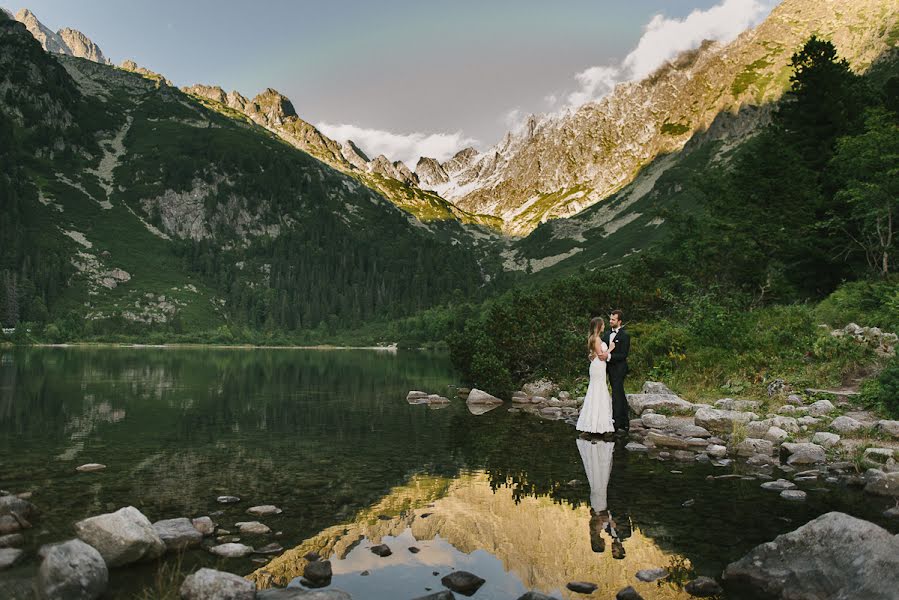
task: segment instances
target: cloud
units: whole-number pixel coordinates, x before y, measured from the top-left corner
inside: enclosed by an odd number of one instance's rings
[[[574,75],[580,87],[567,95],[566,108],[576,108],[585,103],[598,100],[609,93],[617,83],[642,79],[684,51],[695,49],[705,40],[713,40],[728,44],[742,32],[760,22],[773,7],[772,0],[724,0],[720,3],[706,10],[695,10],[683,19],[668,18],[661,14],[653,16],[636,46],[619,65],[594,66]]]
[[[445,161],[464,147],[478,145],[479,141],[465,135],[459,131],[452,133],[424,133],[418,132],[403,134],[377,129],[366,128],[351,124],[336,124],[321,122],[315,125],[321,132],[331,138],[342,142],[351,139],[371,158],[383,154],[393,161],[400,160],[413,169],[420,157],[425,156],[435,158],[439,161]]]

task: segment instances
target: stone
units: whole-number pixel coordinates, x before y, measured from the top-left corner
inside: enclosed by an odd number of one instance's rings
[[[246,512],[254,516],[268,516],[280,514],[284,511],[276,506],[272,505],[261,505],[248,508]]]
[[[710,597],[722,594],[723,590],[719,584],[713,579],[704,576],[700,576],[694,580],[687,583],[684,588],[686,592],[695,597]]]
[[[646,435],[645,440],[655,446],[679,449],[687,449],[689,446],[684,438],[664,434],[651,429]]]
[[[0,535],[0,548],[16,548],[24,545],[25,539],[21,533],[10,533],[12,534]]]
[[[659,414],[642,414],[641,420],[644,426],[650,428],[662,429],[667,427],[669,420],[667,416]]]
[[[812,443],[828,448],[838,445],[841,439],[840,435],[828,432],[816,432],[812,438]]]
[[[195,529],[204,536],[208,536],[213,534],[215,529],[215,525],[211,518],[207,516],[204,516],[192,519],[192,524]]]
[[[887,473],[882,477],[869,481],[865,486],[864,491],[871,494],[892,497],[899,497],[899,471],[895,472]]]
[[[733,447],[733,453],[737,456],[745,457],[760,454],[773,455],[774,451],[774,444],[768,440],[752,438],[747,438]]]
[[[310,590],[295,587],[293,588],[277,588],[260,591],[256,593],[256,600],[353,600],[350,594],[338,588]]]
[[[790,532],[779,536],[772,541],[759,545],[742,558],[726,566],[723,576],[725,583],[730,587],[760,596],[779,598],[811,598],[885,600],[895,598],[899,583],[899,537],[872,523],[838,512],[829,512]]]
[[[165,552],[166,546],[146,516],[133,506],[127,506],[114,512],[91,517],[75,523],[74,527],[78,538],[96,548],[110,567],[120,566],[142,560],[149,560],[157,558]]]
[[[857,431],[865,427],[866,426],[857,420],[847,416],[840,416],[831,421],[830,428],[839,433],[849,433]]]
[[[788,438],[790,434],[786,431],[776,426],[771,426],[768,430],[764,435],[763,438],[764,439],[772,442],[778,444],[784,441]]]
[[[330,561],[327,560],[323,561],[314,561],[306,564],[303,575],[308,580],[316,584],[328,581],[332,578],[332,567]]]
[[[466,401],[467,404],[503,404],[502,400],[476,388],[471,390]]]
[[[285,549],[275,541],[264,546],[254,549],[254,554],[280,554]]]
[[[485,583],[484,579],[466,571],[455,571],[441,578],[441,583],[454,592],[457,592],[467,596],[471,596]]]
[[[670,573],[664,568],[657,568],[653,569],[646,569],[638,571],[635,576],[639,580],[645,582],[651,582],[668,577]]]
[[[727,447],[723,445],[713,444],[707,445],[706,451],[710,457],[715,458],[722,458],[726,457],[727,453]]]
[[[830,400],[820,400],[808,406],[809,414],[814,417],[819,417],[833,412],[836,408]]]
[[[201,568],[196,572],[186,577],[180,589],[180,595],[183,600],[254,600],[256,596],[256,583],[234,574],[207,568]]]
[[[674,393],[666,386],[660,382],[645,381],[642,387],[642,394],[651,394],[674,395]]]
[[[899,439],[899,421],[893,420],[879,420],[876,425],[876,430],[893,438]]]
[[[643,598],[631,585],[617,592],[616,596],[616,600],[643,600]]]
[[[805,501],[807,497],[806,491],[798,490],[784,490],[780,493],[780,497],[786,500],[791,501]]]
[[[0,570],[7,569],[17,562],[22,555],[24,551],[18,548],[0,548]]]
[[[555,598],[538,592],[530,591],[517,598],[517,600],[556,600]],[[450,598],[449,596],[446,598]]]
[[[777,414],[786,415],[791,415],[797,413],[797,407],[790,404],[785,404],[777,409]]]
[[[733,431],[736,425],[745,425],[756,418],[755,413],[714,409],[712,408],[700,408],[694,416],[694,423],[713,432],[727,433]]]
[[[240,497],[225,495],[217,497],[216,502],[223,504],[229,504],[236,503],[240,502]]]
[[[392,555],[392,550],[385,544],[380,544],[371,547],[370,551],[380,557],[386,557]]]
[[[165,545],[168,551],[180,551],[190,547],[199,545],[202,540],[203,536],[194,526],[190,520],[186,518],[176,518],[174,519],[161,520],[153,523],[153,527],[157,534]]]
[[[804,406],[804,401],[799,395],[795,394],[791,394],[787,396],[786,401],[789,404],[795,406]]]
[[[572,581],[565,586],[570,590],[578,593],[585,594],[591,594],[599,587],[595,584],[590,582],[576,581]]]
[[[257,521],[252,521],[250,522],[239,522],[234,524],[239,528],[239,533],[243,535],[263,535],[271,532],[270,528],[264,524]]]
[[[802,426],[813,426],[821,423],[821,419],[816,417],[808,416],[804,416],[797,419],[798,424]]]
[[[406,400],[411,403],[416,403],[416,402],[427,398],[430,395],[426,392],[414,390],[408,392]]]
[[[768,481],[761,484],[760,488],[767,490],[781,491],[788,490],[792,490],[797,487],[794,483],[784,479],[779,479],[774,481]]]
[[[456,598],[450,590],[443,590],[424,596],[420,596],[412,600],[453,600]],[[531,591],[527,594],[521,596],[519,600],[523,598],[527,600],[537,600],[542,597],[547,598],[541,594],[537,594],[535,597]]]
[[[632,452],[644,452],[648,451],[648,447],[644,445],[633,441],[626,444],[625,449]]]
[[[106,465],[97,463],[88,463],[83,465],[76,467],[76,471],[81,472],[91,472],[98,471],[106,469]]]
[[[817,464],[826,462],[826,453],[824,448],[816,444],[810,443],[783,443],[780,447],[780,453],[781,461],[789,465]]]
[[[552,381],[545,379],[540,380],[523,385],[522,390],[527,396],[539,396],[545,398],[551,397],[558,391],[558,387]]]
[[[754,454],[747,459],[747,464],[754,466],[761,466],[770,465],[772,466],[778,464],[778,460],[769,454]]]
[[[108,570],[107,565],[101,554],[93,547],[78,539],[41,547],[40,554],[43,558],[36,580],[36,587],[42,599],[49,600],[90,600],[98,598],[104,593],[108,582]]]
[[[692,410],[693,405],[674,394],[628,394],[627,399],[629,407],[639,416],[647,409],[657,410],[662,409],[684,412]]]
[[[883,448],[871,447],[864,450],[862,462],[865,466],[879,469],[895,461],[899,455],[899,451],[888,448]]]
[[[26,520],[32,517],[36,512],[35,506],[27,500],[14,495],[0,496],[0,516],[10,516],[22,522],[27,522]],[[30,523],[26,526],[19,527],[23,529],[30,527]]]
[[[239,543],[231,542],[214,546],[208,549],[213,554],[227,558],[238,558],[247,556],[253,553],[254,549],[252,547]]]
[[[716,401],[714,405],[715,409],[723,410],[740,411],[744,412],[749,411],[755,411],[761,408],[762,403],[760,401],[750,400],[737,400],[729,398],[725,398]]]

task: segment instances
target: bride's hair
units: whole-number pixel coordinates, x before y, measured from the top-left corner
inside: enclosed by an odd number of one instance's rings
[[[588,338],[588,354],[593,353],[595,346],[595,341],[601,334],[605,326],[605,320],[601,317],[594,317],[590,323],[590,332]]]

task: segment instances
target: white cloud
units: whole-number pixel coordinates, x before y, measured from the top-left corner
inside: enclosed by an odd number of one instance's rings
[[[528,115],[522,111],[518,106],[508,111],[503,117],[503,121],[508,130],[512,131],[516,131],[522,127],[526,121]]]
[[[611,91],[617,83],[642,79],[682,52],[697,48],[705,39],[728,43],[745,30],[756,25],[766,16],[773,6],[773,0],[725,0],[707,10],[695,10],[683,19],[668,18],[661,14],[655,15],[646,26],[643,34],[635,47],[619,65],[593,66],[575,75],[580,88],[567,95],[566,109],[575,108],[585,103],[599,100]]]
[[[383,130],[366,128],[351,124],[336,124],[321,122],[315,125],[326,136],[341,142],[351,139],[358,146],[371,158],[383,154],[392,161],[400,160],[413,170],[419,158],[423,156],[435,158],[439,161],[445,161],[461,149],[468,146],[475,146],[479,144],[478,140],[467,136],[458,131],[453,133],[427,133],[416,132],[408,134],[401,134]]]

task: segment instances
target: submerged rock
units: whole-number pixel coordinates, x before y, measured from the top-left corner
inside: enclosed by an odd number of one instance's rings
[[[573,581],[568,583],[566,587],[570,590],[578,593],[585,594],[591,594],[599,587],[595,584],[590,582],[577,581]]]
[[[180,589],[181,599],[186,600],[254,600],[256,596],[256,583],[234,574],[207,568],[201,568],[196,572],[186,577]]]
[[[370,547],[370,551],[378,556],[382,557],[386,557],[392,555],[392,550],[385,544],[381,544]]]
[[[441,583],[446,587],[453,591],[468,596],[472,595],[485,583],[484,579],[466,571],[455,571],[441,578]]]
[[[325,590],[305,590],[301,588],[276,588],[257,592],[256,596],[256,600],[353,600],[350,594],[338,588],[332,588]]]
[[[859,598],[870,600],[893,600],[899,587],[899,537],[872,523],[838,512],[829,512],[815,519],[792,532],[778,536],[775,540],[758,546],[741,559],[727,566],[723,574],[726,584],[731,587],[777,598],[826,598],[834,600],[848,600]]]
[[[233,543],[226,543],[211,547],[209,550],[212,554],[228,558],[238,558],[246,556],[253,553],[254,549],[251,547],[243,544],[231,542]]]
[[[248,508],[246,512],[254,516],[267,516],[280,514],[284,511],[276,506],[272,505],[261,505]]]

